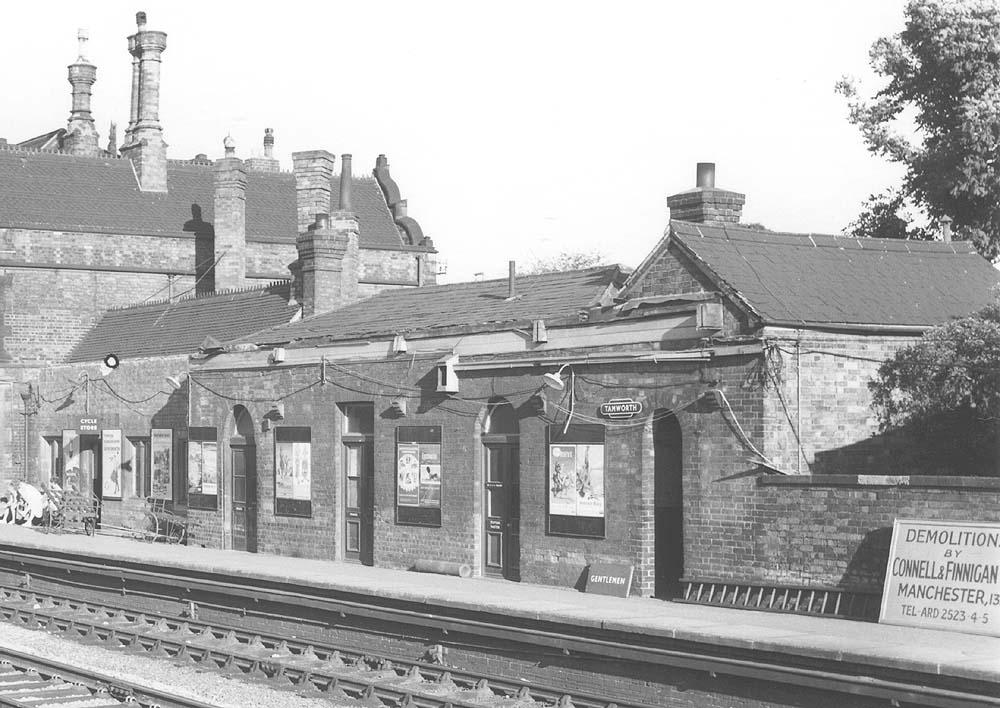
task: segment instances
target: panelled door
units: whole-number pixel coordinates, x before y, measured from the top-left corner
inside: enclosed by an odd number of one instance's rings
[[[255,468],[254,459],[255,447],[247,445],[241,438],[234,438],[231,443],[231,477],[232,503],[231,509],[232,529],[232,548],[236,550],[256,552],[256,486],[254,476],[252,472]]]
[[[490,442],[484,435],[485,463],[484,566],[486,573],[512,580],[519,580],[519,511],[520,507],[519,490],[519,448],[517,444],[506,442]]]
[[[374,407],[370,404],[344,404],[344,425],[342,433],[344,484],[343,494],[344,504],[343,545],[345,560],[357,561],[365,565],[374,565]]]
[[[373,565],[373,559],[373,444],[371,440],[344,440],[345,498],[344,554],[346,559],[359,561],[366,565]]]

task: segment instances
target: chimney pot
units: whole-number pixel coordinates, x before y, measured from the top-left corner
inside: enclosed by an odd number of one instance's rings
[[[330,219],[329,214],[323,213],[317,213],[315,216],[315,220],[314,229],[318,230],[329,229]]]
[[[513,259],[508,262],[509,267],[508,288],[508,299],[513,299],[516,295],[516,288],[515,284],[516,278],[516,263]]]
[[[939,220],[941,229],[941,235],[943,243],[951,243],[951,226],[953,219],[946,215]]]
[[[701,188],[715,188],[715,163],[705,163],[697,163],[696,174],[696,187]]]
[[[147,21],[147,16],[144,11],[140,11],[136,13],[136,19],[137,27],[142,28],[146,25]]]
[[[342,166],[340,180],[340,211],[352,211],[351,195],[352,187],[352,154],[342,154]]]

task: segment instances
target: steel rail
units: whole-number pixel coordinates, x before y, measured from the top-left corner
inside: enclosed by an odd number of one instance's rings
[[[23,565],[33,563],[92,573],[156,584],[178,586],[188,593],[198,590],[232,596],[255,603],[264,601],[380,620],[494,638],[523,644],[549,647],[576,654],[629,660],[705,672],[711,675],[721,674],[852,695],[915,703],[940,708],[971,708],[1000,707],[1000,696],[995,686],[978,690],[914,684],[912,679],[900,680],[864,673],[883,670],[876,666],[844,663],[845,670],[837,671],[801,666],[810,658],[770,651],[767,658],[745,658],[721,655],[718,646],[675,641],[687,648],[668,648],[648,646],[649,637],[637,637],[645,645],[566,633],[558,624],[533,621],[531,627],[500,623],[478,618],[450,616],[357,600],[318,596],[313,588],[283,581],[263,581],[268,587],[244,584],[243,578],[192,569],[202,577],[164,572],[163,568],[143,570],[149,563],[127,561],[131,567],[79,561],[47,555],[0,550],[0,559]],[[923,681],[949,678],[938,674],[916,672]],[[553,629],[542,629],[541,624],[553,624]],[[452,610],[456,615],[468,611]],[[346,595],[360,594],[338,591]]]
[[[105,692],[122,704],[137,703],[145,708],[219,708],[216,705],[105,674],[55,660],[50,658],[22,652],[6,647],[0,646],[0,661],[8,661],[15,669],[35,672],[44,677],[54,677],[70,683],[81,685],[94,692]],[[21,703],[4,698],[0,698],[0,704],[21,706]]]

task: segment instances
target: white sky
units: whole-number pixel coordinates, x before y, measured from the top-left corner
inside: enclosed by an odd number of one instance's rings
[[[747,193],[743,220],[782,230],[836,233],[852,220],[865,197],[895,182],[900,170],[867,153],[833,84],[845,73],[871,81],[867,53],[875,38],[902,30],[904,0],[652,2],[349,2],[69,2],[59,0],[5,6],[0,26],[0,136],[14,142],[66,125],[71,102],[65,67],[77,58],[76,29],[89,29],[88,57],[99,69],[92,103],[103,146],[110,119],[119,124],[119,142],[128,121],[131,64],[125,37],[135,32],[135,11],[146,10],[149,28],[169,33],[162,71],[161,118],[170,157],[221,156],[224,135],[231,131],[241,158],[260,155],[264,127],[273,127],[282,168],[291,169],[290,152],[311,149],[354,154],[354,174],[369,174],[378,153],[386,153],[403,198],[448,265],[448,281],[505,275],[509,258],[522,263],[568,251],[600,249],[610,261],[635,267],[660,238],[667,221],[666,196],[694,187],[696,161],[717,162],[717,186]]]

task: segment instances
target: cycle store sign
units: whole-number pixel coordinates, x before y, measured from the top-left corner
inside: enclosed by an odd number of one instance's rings
[[[898,520],[894,521],[892,538],[879,622],[1000,636],[1000,524],[965,522]]]

